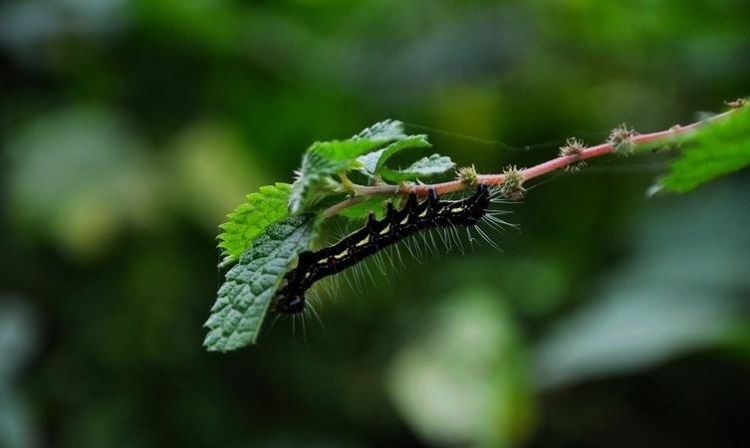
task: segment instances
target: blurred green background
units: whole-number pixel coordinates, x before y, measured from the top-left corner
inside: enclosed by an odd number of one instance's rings
[[[346,137],[385,117],[403,120],[411,133],[428,132],[438,152],[490,173],[509,163],[527,166],[553,156],[566,137],[575,135],[595,144],[623,121],[645,132],[695,120],[697,111],[722,109],[722,101],[750,94],[750,3],[744,0],[534,0],[530,1],[284,0],[255,2],[220,0],[4,0],[0,14],[0,447],[155,447],[586,446],[748,446],[750,442],[750,241],[747,173],[731,176],[689,195],[646,198],[645,191],[665,165],[662,157],[595,162],[582,172],[537,184],[509,218],[521,227],[498,236],[503,255],[485,247],[413,263],[354,291],[346,285],[319,309],[325,328],[309,320],[305,336],[284,319],[264,331],[259,345],[226,355],[208,354],[201,347],[204,323],[220,280],[215,237],[223,217],[261,184],[289,180],[304,148],[312,141]]]

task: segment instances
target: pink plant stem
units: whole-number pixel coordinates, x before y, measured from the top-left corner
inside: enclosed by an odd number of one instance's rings
[[[438,194],[444,194],[463,190],[471,185],[459,180],[445,182],[427,185],[423,184],[415,185],[380,185],[374,186],[352,185],[352,189],[357,195],[331,207],[324,212],[324,216],[332,216],[347,208],[359,203],[367,196],[390,195],[414,193],[421,196],[426,196],[432,188]],[[532,179],[569,166],[578,162],[598,157],[615,152],[616,143],[606,142],[599,145],[587,148],[576,155],[561,156],[520,171],[524,181]],[[666,130],[645,134],[636,135],[630,138],[630,143],[634,145],[641,145],[665,138],[685,134],[694,130],[705,124],[727,116],[734,111],[730,110],[706,120],[683,126],[678,125]],[[493,186],[500,185],[505,182],[505,174],[481,174],[477,176],[477,183]]]

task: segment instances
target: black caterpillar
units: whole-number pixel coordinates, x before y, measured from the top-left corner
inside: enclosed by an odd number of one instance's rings
[[[282,314],[298,314],[305,309],[305,292],[318,280],[345,270],[379,251],[423,230],[452,226],[474,226],[484,217],[491,202],[490,191],[486,185],[479,185],[472,196],[456,201],[442,201],[434,191],[430,191],[427,199],[421,202],[414,193],[410,194],[404,207],[397,211],[392,203],[388,203],[386,216],[378,221],[371,213],[365,227],[351,234],[334,245],[317,251],[304,251],[299,256],[297,266],[284,276],[285,284],[279,292],[275,304],[275,311]]]

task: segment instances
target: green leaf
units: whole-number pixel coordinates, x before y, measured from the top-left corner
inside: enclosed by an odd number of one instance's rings
[[[283,183],[277,183],[273,186],[266,186],[260,187],[259,192],[248,194],[245,202],[228,215],[228,221],[221,225],[222,232],[218,238],[220,242],[218,246],[222,249],[222,253],[224,257],[223,262],[229,262],[239,259],[255,238],[259,236],[269,225],[284,218],[289,214],[287,206],[292,189],[291,185]]]
[[[390,144],[385,148],[363,155],[358,159],[362,166],[362,171],[370,175],[378,174],[384,167],[386,161],[399,152],[404,149],[411,148],[418,148],[431,147],[426,135],[413,135],[411,136],[406,136],[402,139]]]
[[[253,241],[252,245],[242,256],[239,262],[227,273],[225,282],[218,291],[217,299],[211,310],[211,315],[205,324],[209,331],[204,341],[204,346],[210,351],[224,352],[234,350],[257,341],[259,331],[265,318],[271,301],[279,288],[284,276],[299,253],[306,249],[314,237],[313,220],[308,216],[302,215],[287,218],[268,227],[262,235]]]
[[[357,169],[372,175],[382,168],[385,161],[400,150],[411,147],[425,147],[430,145],[424,135],[406,136],[402,122],[393,120],[385,120],[366,129],[349,139],[324,142],[317,142],[310,146],[303,157],[301,167],[297,174],[290,200],[290,208],[293,213],[308,211],[324,197],[341,192],[340,183],[333,176]],[[376,150],[384,145],[396,141],[385,148]]]
[[[378,140],[362,139],[349,139],[347,140],[337,140],[321,142],[316,142],[308,148],[307,153],[313,153],[317,156],[331,163],[336,163],[343,167],[352,166],[357,165],[356,159],[359,155],[379,146],[384,143]]]
[[[681,157],[672,163],[669,174],[659,182],[667,190],[685,193],[722,175],[737,171],[750,165],[750,107],[744,107],[730,116],[707,125],[678,141],[682,147]]]
[[[135,132],[125,125],[126,120],[109,109],[95,106],[71,106],[55,111],[36,115],[27,122],[21,123],[4,137],[7,142],[7,157],[0,164],[7,169],[4,173],[2,215],[12,220],[31,238],[40,238],[56,244],[69,256],[82,260],[91,259],[111,249],[111,244],[130,223],[142,222],[164,211],[159,198],[162,185],[156,162]]]
[[[384,142],[399,140],[406,138],[407,136],[404,132],[404,126],[401,121],[388,119],[377,123],[365,129],[353,137],[354,140],[359,139],[377,140]]]
[[[382,141],[365,139],[350,139],[341,141],[317,142],[310,146],[303,157],[301,167],[297,174],[297,178],[292,187],[292,194],[290,200],[290,208],[293,213],[306,211],[323,197],[336,192],[337,182],[330,176],[360,167],[357,157],[381,145]]]
[[[399,182],[408,180],[412,180],[443,174],[454,169],[456,165],[449,157],[434,154],[428,157],[425,157],[417,161],[407,168],[402,170],[394,170],[387,168],[380,170],[380,175],[385,179],[395,182]]]
[[[395,206],[398,208],[401,197],[397,196],[392,198],[372,197],[361,202],[340,212],[340,215],[352,220],[360,220],[366,218],[371,211],[375,214],[376,218],[380,219],[385,216],[385,206],[388,201],[393,201]]]
[[[497,291],[474,288],[460,289],[448,296],[437,295],[430,300],[430,305],[420,312],[420,322],[394,355],[387,372],[386,389],[394,405],[406,423],[430,445],[443,446],[521,446],[534,427],[535,413],[531,369],[524,348],[523,339],[513,315]]]

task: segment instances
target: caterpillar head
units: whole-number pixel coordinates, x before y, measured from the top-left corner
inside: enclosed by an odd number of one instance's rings
[[[275,311],[282,314],[297,314],[302,312],[305,307],[305,295],[295,293],[291,294],[287,293],[280,296],[276,299]]]

